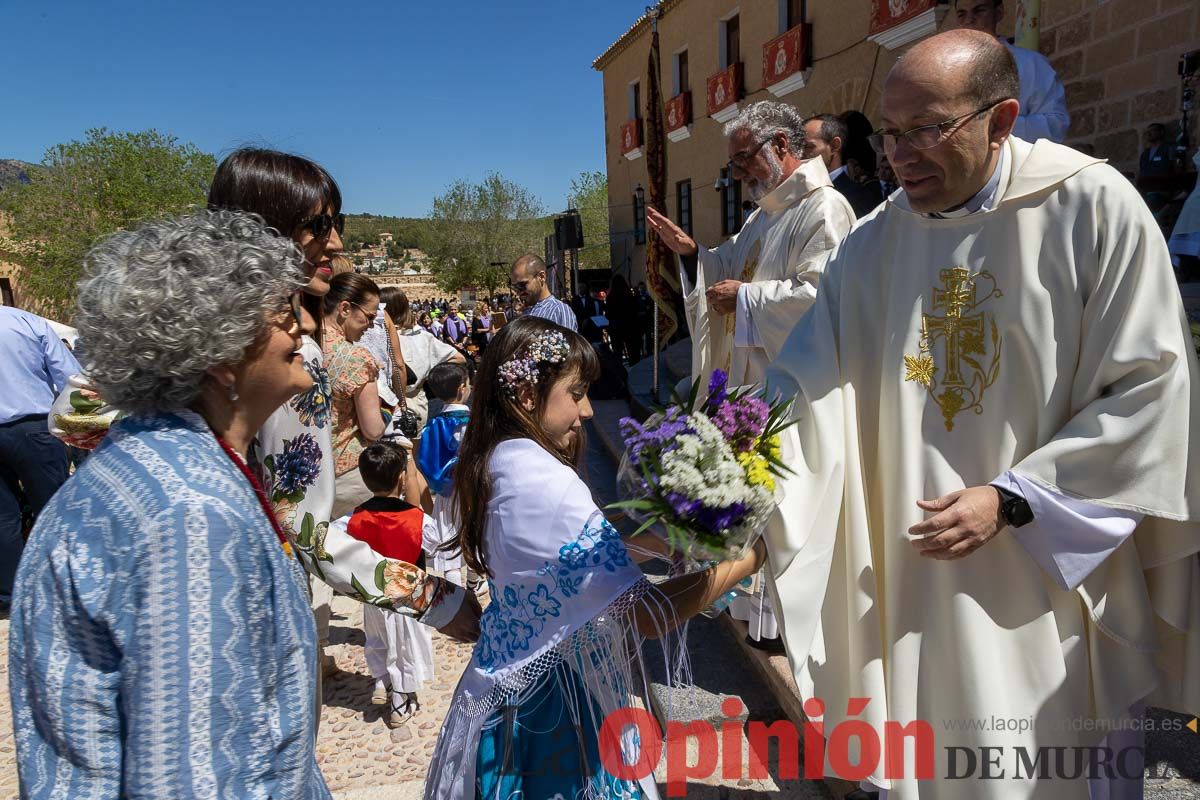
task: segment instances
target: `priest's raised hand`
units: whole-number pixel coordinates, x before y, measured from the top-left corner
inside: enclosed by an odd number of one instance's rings
[[[698,251],[698,246],[695,241],[677,225],[664,215],[648,205],[646,211],[646,219],[648,227],[675,253],[684,256],[695,256]]]
[[[695,281],[696,262],[694,259],[698,252],[698,245],[689,235],[667,217],[651,207],[647,207],[646,220],[649,228],[675,253],[684,257],[684,268],[690,280]],[[705,291],[705,298],[710,309],[721,316],[735,313],[738,293],[742,281],[727,279],[717,283]]]

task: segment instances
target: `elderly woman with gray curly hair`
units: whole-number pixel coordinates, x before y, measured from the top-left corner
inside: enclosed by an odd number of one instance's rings
[[[88,343],[88,375],[108,402],[127,412],[90,458],[52,499],[37,522],[18,572],[10,640],[10,682],[23,797],[265,797],[310,800],[330,797],[314,756],[315,630],[302,573],[244,457],[251,439],[275,408],[312,384],[299,356],[301,318],[297,290],[305,283],[299,249],[251,215],[220,211],[155,222],[112,236],[89,253],[75,320]]]

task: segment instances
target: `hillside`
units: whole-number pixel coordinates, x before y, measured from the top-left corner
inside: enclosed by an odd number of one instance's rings
[[[395,245],[400,248],[422,248],[425,233],[429,225],[428,220],[417,218],[405,218],[364,214],[347,214],[345,231],[342,238],[347,250],[353,251],[363,244],[370,245],[378,244],[380,233],[387,232],[393,234]]]
[[[36,169],[36,166],[25,162],[13,159],[0,159],[0,190],[13,183],[29,183],[29,171]]]

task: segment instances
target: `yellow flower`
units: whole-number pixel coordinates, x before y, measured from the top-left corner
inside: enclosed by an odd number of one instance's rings
[[[769,463],[763,456],[751,451],[737,454],[737,459],[747,476],[747,481],[754,486],[760,486],[771,492],[775,490],[775,480],[769,469]]]

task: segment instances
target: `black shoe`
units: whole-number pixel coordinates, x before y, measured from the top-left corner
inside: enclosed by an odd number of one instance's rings
[[[785,654],[785,648],[781,638],[765,638],[757,640],[748,635],[745,638],[745,643],[751,647],[762,651],[774,654]]]

